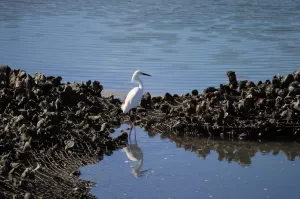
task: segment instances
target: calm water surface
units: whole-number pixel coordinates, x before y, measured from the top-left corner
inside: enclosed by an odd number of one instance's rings
[[[240,79],[249,79],[255,81],[264,80],[278,73],[284,75],[299,68],[300,62],[300,1],[296,0],[231,0],[227,1],[213,0],[152,0],[100,0],[50,0],[0,0],[0,63],[7,64],[12,67],[25,69],[32,74],[36,71],[40,71],[48,75],[62,75],[66,81],[80,81],[99,79],[106,89],[117,91],[128,91],[132,86],[130,79],[134,70],[139,69],[154,76],[150,78],[144,78],[147,91],[157,94],[168,92],[175,93],[184,93],[196,88],[200,90],[208,86],[216,86],[227,81],[225,72],[230,69],[236,71]]]
[[[300,151],[299,144],[295,142],[291,143],[266,142],[242,142],[221,140],[205,139],[179,138],[164,138],[160,136],[150,136],[137,126],[136,131],[137,139],[135,143],[133,135],[131,144],[123,150],[117,151],[97,164],[91,165],[81,168],[81,178],[92,181],[97,183],[91,192],[98,198],[122,198],[165,199],[172,198],[176,199],[191,198],[224,198],[237,199],[244,198],[248,199],[259,198],[274,198],[278,199],[287,198],[300,198],[300,194],[299,190],[300,186],[300,171],[299,167],[300,163]],[[123,124],[120,129],[117,129],[116,134],[128,126]]]

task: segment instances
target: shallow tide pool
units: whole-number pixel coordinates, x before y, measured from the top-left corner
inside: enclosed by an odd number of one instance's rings
[[[173,137],[167,138],[160,135],[149,136],[144,130],[136,126],[136,142],[132,133],[131,142],[126,148],[115,152],[110,156],[105,156],[103,160],[96,164],[86,166],[81,168],[81,179],[97,182],[95,186],[90,192],[98,198],[143,198],[147,199],[160,198],[164,199],[199,198],[276,198],[280,199],[285,198],[300,198],[300,171],[299,164],[300,149],[298,142],[250,142],[196,138],[183,138]],[[115,136],[128,125],[123,125],[116,131]]]

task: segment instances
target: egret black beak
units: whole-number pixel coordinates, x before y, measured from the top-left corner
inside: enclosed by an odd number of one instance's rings
[[[148,74],[141,72],[142,75],[150,76],[152,75]]]

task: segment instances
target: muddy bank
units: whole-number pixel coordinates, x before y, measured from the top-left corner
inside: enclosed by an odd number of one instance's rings
[[[37,72],[33,77],[22,70],[13,70],[7,66],[0,66],[0,116],[1,120],[0,143],[0,198],[80,198],[84,197],[93,198],[88,192],[93,183],[79,180],[79,167],[86,164],[95,163],[102,159],[104,154],[108,155],[126,143],[128,135],[124,134],[117,138],[110,137],[113,125],[120,123],[121,117],[120,100],[101,96],[103,86],[97,81],[88,81],[83,83],[63,84],[61,77],[46,76]]]
[[[137,109],[141,125],[151,132],[155,132],[178,135],[199,136],[206,136],[229,137],[241,139],[282,139],[284,138],[293,139],[300,136],[299,114],[300,110],[300,71],[297,71],[284,77],[277,75],[271,80],[260,81],[256,83],[245,80],[238,80],[237,75],[232,71],[227,71],[227,75],[229,82],[226,84],[221,84],[219,88],[211,87],[207,88],[201,93],[196,90],[182,96],[167,93],[161,97],[151,97],[150,93],[145,94],[141,103],[142,108]]]

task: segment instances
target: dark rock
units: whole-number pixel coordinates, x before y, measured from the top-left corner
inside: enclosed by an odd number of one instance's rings
[[[7,65],[0,65],[0,73],[4,73],[6,76],[10,76],[9,75],[11,71],[11,68]]]
[[[141,107],[146,108],[152,107],[151,106],[152,102],[150,93],[148,92],[143,95],[140,103]]]
[[[187,106],[187,112],[190,114],[196,113],[196,106],[194,104],[190,103],[188,103]]]
[[[256,104],[257,105],[259,109],[263,109],[264,108],[266,103],[266,99],[264,98],[258,98]]]
[[[192,95],[195,96],[199,95],[198,94],[198,89],[197,91],[196,89],[192,91]]]
[[[40,83],[39,86],[43,92],[43,94],[45,94],[49,93],[52,88],[52,84],[47,82],[45,83]]]
[[[99,131],[103,132],[107,131],[110,127],[111,126],[107,123],[103,123],[101,126],[101,130]]]
[[[288,96],[289,91],[286,89],[278,89],[277,91],[276,89],[276,94],[281,97],[284,98],[287,94]]]
[[[101,93],[102,89],[103,91],[103,86],[99,84],[101,83],[98,81],[94,81],[93,84],[93,89],[99,93]]]
[[[170,108],[169,104],[163,103],[165,104],[161,104],[160,106],[160,110],[164,113],[168,113],[168,112]]]
[[[209,87],[205,89],[204,90],[204,94],[211,93],[216,91],[218,90],[214,87]]]
[[[274,88],[279,88],[281,84],[281,80],[276,76],[274,76],[272,80],[272,85],[273,83]]]
[[[259,86],[263,84],[262,81],[259,81],[257,84],[257,86]]]
[[[101,112],[101,108],[94,105],[92,106],[91,106],[85,110],[87,110],[87,112],[96,114]]]
[[[64,105],[75,105],[79,102],[81,101],[85,101],[87,100],[86,95],[81,94],[83,93],[78,93],[74,91],[73,90],[71,86],[66,86],[64,90],[65,91],[63,91],[59,94],[60,98],[60,99]]]
[[[137,114],[138,113],[146,112],[146,109],[142,107],[138,107],[136,110]]]
[[[35,73],[35,74],[34,78],[33,78],[36,84],[43,83],[47,82],[46,81],[46,77],[42,74],[39,72]]]
[[[205,122],[210,124],[211,123],[213,118],[212,115],[211,115],[207,113],[208,114],[203,115],[203,118]]]
[[[167,93],[163,96],[162,100],[166,102],[173,102],[174,100],[173,96],[169,93]]]
[[[297,81],[293,81],[289,86],[288,89],[289,93],[288,91],[288,96],[295,97],[295,96],[300,94],[300,85]]]
[[[179,115],[181,117],[185,117],[186,116],[184,112],[180,112]]]
[[[89,87],[91,84],[91,80],[89,80],[86,82],[86,86]]]
[[[236,76],[235,72],[231,71],[227,71],[227,73],[226,74],[229,79],[230,86],[233,88],[236,88],[238,84],[236,77]]]
[[[154,105],[154,109],[159,109],[160,107],[160,103],[155,103]]]
[[[10,87],[14,88],[15,82],[16,82],[19,71],[20,70],[13,70],[10,74],[9,80],[10,86]]]
[[[224,107],[224,111],[230,113],[228,114],[234,113],[234,107],[232,102],[228,100],[227,101]]]
[[[192,123],[198,123],[199,122],[198,117],[193,117],[191,120]]]
[[[198,114],[202,114],[203,110],[205,106],[197,105],[196,107],[196,111]]]
[[[246,87],[250,88],[255,87],[256,87],[255,83],[251,81],[249,81],[246,83]]]
[[[56,87],[60,86],[61,85],[62,77],[60,76],[58,76],[54,78],[51,80],[53,86]]]
[[[274,108],[275,104],[275,100],[271,99],[267,99],[265,104],[267,107]]]
[[[119,136],[115,138],[115,142],[116,141],[119,143],[127,143],[128,141],[128,133],[123,131],[124,132],[121,132]]]
[[[185,124],[181,122],[177,122],[172,128],[175,132],[182,133],[184,133],[185,128]]]
[[[9,79],[10,71],[11,73],[11,68],[9,66],[5,65],[0,65],[0,83],[4,82],[3,83],[6,88],[9,84],[10,83]]]
[[[246,80],[240,80],[238,83],[239,88],[241,89],[245,88],[248,81]]]
[[[295,71],[293,74],[294,80],[300,82],[300,71],[298,70],[299,71]]]
[[[24,199],[34,199],[34,196],[30,193],[26,192],[24,196]]]
[[[245,99],[242,100],[243,107],[244,107],[246,111],[248,111],[252,108],[254,107],[254,100],[252,95],[248,95]]]
[[[160,96],[156,96],[158,97],[152,97],[152,102],[153,104],[158,103],[162,101],[162,97]]]
[[[293,108],[298,111],[300,112],[300,95],[297,95],[296,98],[296,102],[293,103]]]
[[[275,106],[279,107],[278,108],[282,106],[283,98],[279,96],[278,96],[275,101]]]
[[[69,175],[74,176],[79,176],[81,173],[79,169],[74,171]]]
[[[289,74],[283,78],[281,82],[281,86],[284,87],[288,87],[290,83],[294,81],[294,76],[291,74]]]

